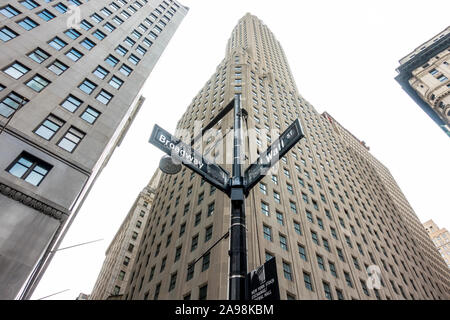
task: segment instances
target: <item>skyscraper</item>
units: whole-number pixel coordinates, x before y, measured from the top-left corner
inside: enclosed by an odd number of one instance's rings
[[[418,47],[413,51],[399,61],[400,65],[397,69],[398,75],[396,79],[409,96],[437,123],[446,134],[450,137],[450,46],[450,27],[448,27],[441,32]]]
[[[437,249],[443,258],[448,267],[450,268],[450,234],[448,230],[444,228],[439,228],[433,220],[429,220],[423,224],[431,239],[435,245]]]
[[[175,129],[190,141],[199,122],[205,127],[237,94],[241,94],[242,107],[245,111],[245,167],[255,162],[258,157],[277,137],[275,131],[282,132],[298,117],[307,135],[279,160],[278,167],[264,178],[250,193],[246,201],[248,271],[253,270],[272,257],[276,258],[281,299],[449,299],[449,270],[436,251],[427,250],[433,245],[417,217],[386,167],[371,155],[366,144],[358,139],[327,113],[320,114],[298,92],[281,45],[265,24],[255,16],[246,14],[235,27],[226,48],[226,55],[206,84],[194,98]],[[227,299],[229,266],[228,261],[229,240],[223,240],[210,250],[211,246],[228,231],[230,223],[230,202],[227,196],[184,167],[179,174],[162,176],[129,282],[124,299]],[[204,136],[196,149],[202,147],[202,153],[231,172],[232,144],[223,142],[233,138],[233,116],[229,114]],[[194,267],[188,266],[198,259]]]
[[[111,296],[118,296],[123,294],[127,281],[130,277],[130,271],[137,255],[137,246],[142,239],[142,235],[148,220],[150,210],[152,206],[155,194],[162,172],[157,170],[149,183],[138,196],[107,250],[105,260],[95,285],[89,297],[92,300],[104,300]]]
[[[143,101],[139,96],[142,86],[188,10],[175,0],[99,1],[78,0],[56,2],[27,0],[23,1],[8,1],[0,7],[0,36],[1,44],[0,69],[0,299],[14,299],[21,291],[20,298],[28,298],[99,173],[131,123]]]

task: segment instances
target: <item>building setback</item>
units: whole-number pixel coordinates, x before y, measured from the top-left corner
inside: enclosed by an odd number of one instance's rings
[[[396,79],[409,96],[436,122],[446,134],[450,137],[450,55],[450,27],[447,28],[417,48],[412,52],[400,60],[400,65],[397,69],[398,75]]]
[[[0,7],[0,185],[0,299],[29,298],[62,239],[98,175],[125,133],[143,102],[139,92],[166,46],[189,9],[174,1],[169,0],[105,1],[74,1],[3,1]]]
[[[147,223],[150,211],[162,172],[157,170],[149,183],[141,192],[134,203],[107,250],[105,260],[95,285],[89,297],[90,300],[105,300],[112,296],[122,296],[127,282],[130,277],[130,271],[134,263],[137,253],[137,247],[142,237],[143,231]]]
[[[279,160],[278,167],[264,178],[250,193],[246,201],[248,271],[253,270],[272,257],[276,258],[281,299],[449,299],[450,274],[443,260],[437,253],[425,230],[386,167],[371,155],[367,146],[326,113],[320,114],[298,92],[281,45],[265,24],[255,16],[246,14],[235,27],[227,45],[225,58],[191,103],[177,125],[177,132],[188,138],[194,137],[194,129],[199,123],[208,124],[239,92],[242,96],[242,106],[248,114],[244,123],[245,167],[252,163],[277,137],[273,131],[283,132],[298,117],[307,135]],[[206,183],[196,174],[184,167],[179,174],[162,176],[138,251],[136,260],[123,299],[228,299],[229,240],[223,240],[207,254],[209,248],[228,231],[230,222],[230,202],[227,196]],[[232,144],[221,142],[233,140],[232,128],[233,118],[231,112],[195,147],[231,172]],[[371,266],[371,279],[379,280],[374,289],[367,285],[368,274],[365,270]],[[203,255],[193,269],[187,266]]]
[[[448,230],[444,228],[440,229],[433,220],[429,220],[423,224],[431,239],[435,245],[448,267],[450,268],[450,234]]]

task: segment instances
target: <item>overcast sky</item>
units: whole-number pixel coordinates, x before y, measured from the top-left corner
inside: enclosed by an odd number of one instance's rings
[[[232,30],[242,16],[249,12],[261,19],[273,32],[283,47],[300,94],[312,104],[319,113],[326,111],[358,138],[365,141],[371,149],[371,153],[389,169],[421,221],[432,219],[441,227],[450,228],[449,191],[450,171],[448,167],[450,156],[450,139],[409,97],[394,79],[399,59],[447,27],[450,2],[446,0],[413,1],[409,0],[347,1],[320,1],[179,0],[190,9],[147,81],[144,91],[146,101],[123,142],[114,154],[93,188],[63,242],[62,247],[102,238],[103,241],[58,252],[34,293],[33,300],[64,290],[71,289],[48,299],[75,299],[80,292],[90,294],[101,268],[106,249],[142,188],[146,185],[157,167],[162,153],[147,142],[155,122],[167,130],[173,132],[179,119],[193,98],[215,71],[216,67],[224,57],[226,44]]]

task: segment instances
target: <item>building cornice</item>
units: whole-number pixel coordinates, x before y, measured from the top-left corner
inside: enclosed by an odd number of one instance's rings
[[[65,221],[68,216],[67,213],[55,208],[54,207],[43,202],[26,194],[7,185],[0,182],[0,194],[2,194],[31,208],[60,221]]]

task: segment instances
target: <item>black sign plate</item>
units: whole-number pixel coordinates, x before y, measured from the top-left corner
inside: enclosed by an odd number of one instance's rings
[[[229,173],[221,167],[207,160],[192,148],[157,125],[155,125],[150,138],[149,142],[154,145],[174,159],[179,161],[200,175],[207,181],[223,192],[227,192],[228,187]]]
[[[244,173],[245,189],[246,195],[252,188],[255,185],[264,177],[273,165],[297,143],[300,139],[304,137],[304,134],[301,127],[299,119],[296,119],[265,152],[262,153],[255,163],[251,164]]]
[[[260,267],[252,271],[247,275],[247,279],[249,294],[249,300],[265,301],[266,300],[280,300],[280,296],[275,257],[267,261]]]

